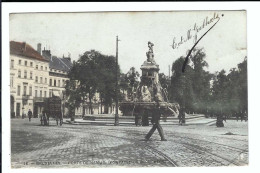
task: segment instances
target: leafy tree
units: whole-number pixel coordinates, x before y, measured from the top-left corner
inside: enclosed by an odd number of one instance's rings
[[[65,92],[66,98],[65,107],[67,107],[69,111],[69,115],[71,118],[71,120],[74,120],[75,114],[75,108],[81,107],[80,106],[81,100],[81,96],[78,87],[77,87],[78,85],[76,80],[70,79],[72,80],[67,80],[65,86]]]
[[[74,63],[68,76],[69,76],[70,80],[76,80],[78,85],[76,90],[80,95],[80,101],[83,106],[88,103],[90,110],[90,114],[93,114],[93,105],[92,107],[94,97],[98,91],[100,98],[101,104],[105,104],[105,108],[104,112],[107,113],[108,111],[108,106],[111,106],[114,101],[116,96],[115,91],[115,86],[116,80],[115,71],[117,67],[120,72],[119,67],[120,66],[116,67],[115,58],[114,56],[110,56],[104,55],[97,51],[91,50],[92,51],[87,51],[82,55],[80,57],[78,61]],[[67,90],[73,94],[74,91]],[[83,108],[83,110],[83,116],[85,113]]]
[[[128,98],[132,98],[134,93],[134,90],[135,92],[139,84],[139,80],[138,80],[140,76],[140,74],[136,71],[134,67],[131,67],[129,71],[125,74],[121,74],[120,80],[120,84],[119,85],[121,89],[123,92],[124,95],[126,90],[127,93],[126,94]]]
[[[185,73],[182,73],[182,65],[184,62],[184,57],[181,57],[175,61],[172,65],[172,69],[173,75],[171,79],[171,86],[169,92],[170,100],[176,102],[178,102],[182,107],[185,106],[187,110],[191,110],[193,109],[193,105],[192,105],[194,98],[194,94],[192,86],[192,82],[191,77],[192,79],[193,72],[192,68],[188,65],[187,65]]]

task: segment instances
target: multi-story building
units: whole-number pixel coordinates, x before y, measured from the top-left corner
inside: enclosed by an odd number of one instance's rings
[[[48,89],[49,67],[49,61],[43,57],[34,49],[28,44],[24,42],[20,42],[10,41],[10,74],[11,108],[11,114],[16,117],[20,116],[24,113],[27,114],[28,110],[31,109],[34,115],[38,115],[38,113],[41,113],[43,105],[43,98],[48,96]]]
[[[66,81],[69,80],[68,75],[68,73],[70,69],[72,66],[71,59],[70,57],[66,57],[58,58],[57,56],[53,56],[51,55],[51,51],[44,48],[44,50],[42,50],[42,55],[44,57],[49,61],[49,96],[57,96],[61,98],[62,100],[62,109],[63,115],[65,115],[67,111],[66,112],[65,105],[65,100],[64,96],[65,88]],[[40,51],[41,49],[41,45],[39,42],[38,47],[38,51]]]
[[[71,57],[64,57],[60,58],[51,55],[51,50],[42,49],[40,42],[37,46],[37,51],[28,44],[24,42],[20,42],[10,41],[10,65],[11,107],[11,112],[17,117],[21,116],[23,112],[27,115],[29,109],[31,109],[33,113],[34,117],[39,117],[43,110],[44,106],[44,100],[49,97],[56,96],[60,97],[62,101],[62,112],[64,116],[67,116],[67,110],[65,107],[65,85],[67,80],[69,80],[68,73],[72,66]],[[76,115],[80,116],[84,114],[99,114],[104,112],[111,113],[115,111],[115,106],[105,108],[105,106],[101,104],[98,93],[96,93],[92,101],[93,112],[90,111],[90,104],[88,100],[78,108],[77,107],[75,111]]]

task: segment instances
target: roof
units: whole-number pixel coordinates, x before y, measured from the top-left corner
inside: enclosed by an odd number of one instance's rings
[[[10,41],[10,54],[18,55],[27,57],[35,59],[41,61],[49,61],[46,59],[37,52],[33,47],[28,44],[24,42],[22,42]]]
[[[49,62],[49,68],[58,70],[68,72],[72,66],[72,65],[71,61],[65,58],[57,58],[56,56],[52,56],[52,57]]]

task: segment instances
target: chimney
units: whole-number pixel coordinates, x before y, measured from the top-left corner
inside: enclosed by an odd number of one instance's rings
[[[41,56],[41,43],[38,43],[37,46],[37,51]]]
[[[24,53],[26,50],[26,42],[23,42],[22,45],[22,49]]]

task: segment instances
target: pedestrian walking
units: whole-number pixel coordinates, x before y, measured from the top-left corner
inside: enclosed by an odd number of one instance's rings
[[[26,109],[22,108],[22,119],[24,119],[26,115],[25,110]]]
[[[179,121],[179,126],[181,123],[182,119],[182,115],[180,114],[182,114],[180,110],[178,117]]]
[[[47,124],[47,119],[46,114],[41,115],[43,116],[43,125],[46,126]]]
[[[167,141],[164,135],[163,129],[162,128],[160,124],[160,120],[161,114],[159,102],[157,102],[157,108],[155,110],[151,111],[152,115],[151,124],[152,122],[153,126],[152,128],[145,137],[146,140],[149,140],[152,135],[156,129],[157,129],[161,138],[161,141]]]
[[[29,108],[28,114],[29,122],[31,121],[32,116],[32,112]]]
[[[239,118],[239,112],[235,112],[236,119],[238,122]]]
[[[149,140],[152,135],[156,129],[157,129],[161,138],[161,141],[167,141],[165,138],[163,130],[159,122],[160,120],[160,115],[153,114],[152,116],[152,120],[151,121],[153,125],[153,126],[152,128],[146,136],[145,139],[148,140]]]
[[[244,119],[246,123],[248,121],[248,117],[246,109],[244,113]]]

